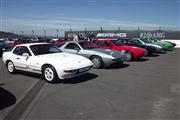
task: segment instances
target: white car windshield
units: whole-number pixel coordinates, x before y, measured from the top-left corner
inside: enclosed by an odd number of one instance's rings
[[[142,45],[142,42],[136,39],[132,39],[131,41],[130,39],[130,43],[139,44],[137,45]]]
[[[123,41],[121,40],[112,40],[113,44],[117,45],[115,46],[120,46],[124,45]]]
[[[58,53],[62,51],[58,49],[55,45],[51,44],[39,44],[37,45],[31,45],[30,47],[31,51],[35,54],[33,55],[41,55],[45,54]]]

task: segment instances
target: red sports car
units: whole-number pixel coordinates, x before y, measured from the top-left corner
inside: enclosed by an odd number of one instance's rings
[[[133,46],[124,45],[121,41],[121,40],[105,39],[100,39],[96,41],[95,44],[101,48],[110,49],[116,50],[120,51],[125,50],[127,54],[127,59],[125,60],[129,61],[135,59],[139,59],[139,58],[147,55],[147,50],[145,49]]]

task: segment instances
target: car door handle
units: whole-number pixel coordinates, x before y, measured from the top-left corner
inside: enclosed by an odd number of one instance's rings
[[[18,60],[21,58],[16,58]]]

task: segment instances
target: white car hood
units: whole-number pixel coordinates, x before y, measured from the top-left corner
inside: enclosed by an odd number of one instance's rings
[[[77,55],[68,53],[61,52],[63,53],[55,53],[51,54],[41,55],[38,56],[40,60],[42,60],[47,63],[49,63],[53,65],[61,67],[65,66],[65,68],[73,69],[77,69],[83,67],[85,67],[93,65],[93,63],[88,59],[82,56]]]

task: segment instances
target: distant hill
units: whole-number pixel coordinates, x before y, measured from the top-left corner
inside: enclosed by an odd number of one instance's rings
[[[8,32],[0,31],[0,38],[22,38],[22,36],[18,35],[17,35],[13,33]]]

